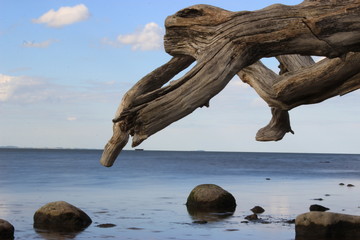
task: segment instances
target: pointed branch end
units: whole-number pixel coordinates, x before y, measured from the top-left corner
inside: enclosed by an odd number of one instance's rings
[[[111,167],[120,153],[127,143],[129,138],[129,134],[125,131],[122,131],[120,127],[121,123],[115,123],[113,129],[113,135],[106,145],[105,144],[104,150],[101,157],[100,162],[103,166],[107,167]]]

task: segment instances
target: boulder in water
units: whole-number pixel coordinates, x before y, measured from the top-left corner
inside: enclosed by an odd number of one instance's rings
[[[313,211],[299,215],[295,220],[296,240],[318,240],[322,239],[331,240],[349,240],[360,239],[360,216],[349,215],[345,214],[326,212]]]
[[[10,240],[14,239],[14,226],[7,221],[2,219],[0,219],[0,240]]]
[[[34,228],[41,229],[64,232],[69,232],[80,231],[84,229],[89,226],[92,222],[91,218],[84,212],[80,209],[66,202],[62,201],[58,201],[56,202],[52,202],[45,205],[36,211],[34,215]]]
[[[234,212],[236,207],[236,201],[232,194],[220,187],[214,184],[203,184],[197,186],[192,190],[187,199],[186,205],[189,211],[202,211],[223,212]]]

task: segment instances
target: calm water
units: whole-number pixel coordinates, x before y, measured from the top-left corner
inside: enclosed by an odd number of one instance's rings
[[[334,212],[360,215],[360,155],[312,154],[247,153],[211,152],[131,151],[124,151],[112,168],[102,167],[99,163],[101,151],[95,150],[46,150],[0,149],[0,218],[10,221],[16,228],[16,239],[166,239],[204,240],[212,239],[263,240],[291,240],[295,238],[294,225],[285,222],[307,211],[311,204],[320,204],[330,208]],[[66,201],[82,209],[92,218],[93,222],[87,229],[78,234],[58,235],[50,233],[39,233],[32,228],[34,212],[46,203],[60,200]],[[225,219],[214,216],[198,217],[189,215],[184,204],[189,193],[196,185],[210,183],[219,185],[233,194],[237,202],[237,208],[233,215]],[[260,204],[266,211],[261,216],[263,223],[244,223],[244,217],[252,213],[249,209]],[[97,225],[107,223],[116,224],[111,228],[99,228]],[[205,224],[198,224],[193,222],[205,218],[209,222]],[[355,187],[340,186],[339,182],[355,184]],[[322,197],[323,201],[314,200]]]

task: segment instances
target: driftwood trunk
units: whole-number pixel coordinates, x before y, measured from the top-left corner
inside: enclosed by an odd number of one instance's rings
[[[220,92],[236,74],[245,82],[252,86],[271,108],[273,116],[269,124],[258,132],[256,138],[261,141],[280,140],[288,132],[292,132],[288,111],[300,105],[317,103],[334,96],[345,94],[360,88],[360,0],[307,0],[297,6],[273,5],[261,10],[251,12],[247,11],[233,12],[207,5],[197,5],[181,10],[165,20],[166,32],[164,39],[165,51],[174,57],[170,61],[147,75],[125,94],[113,121],[113,136],[106,145],[101,160],[103,166],[111,166],[131,135],[133,147],[138,145],[148,137],[189,114],[199,107],[208,106],[210,99]],[[281,68],[280,74],[275,73],[259,62],[262,57],[275,57],[279,60]],[[166,85],[176,74],[186,68],[195,60],[197,64],[181,78]],[[328,58],[316,63],[312,60],[311,55],[324,56]]]

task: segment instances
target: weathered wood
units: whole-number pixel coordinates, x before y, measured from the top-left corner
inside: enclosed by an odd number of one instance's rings
[[[160,88],[177,74],[190,65],[195,60],[189,56],[178,56],[173,58],[167,63],[152,72],[144,77],[139,81],[124,95],[113,120],[113,135],[106,145],[105,147],[100,161],[102,165],[109,167],[112,166],[117,157],[128,141],[130,133],[126,127],[125,121],[131,121],[129,118],[123,117],[126,113],[128,109],[134,108],[138,105],[154,99],[154,97],[150,99],[142,96],[146,96],[153,91]]]
[[[250,84],[272,109],[273,119],[266,128],[258,132],[258,140],[280,140],[286,132],[292,132],[287,111],[302,104],[316,103],[339,94],[344,94],[359,88],[359,58],[360,44],[360,0],[339,0],[333,1],[307,0],[297,6],[274,5],[258,11],[233,12],[207,5],[197,5],[181,10],[165,20],[166,32],[164,43],[166,52],[175,57],[172,61],[149,74],[132,88],[124,97],[114,119],[114,135],[106,146],[101,161],[103,165],[110,167],[130,135],[134,136],[132,146],[136,146],[153,134],[189,114],[199,107],[208,106],[210,99],[224,88],[234,75],[239,74],[244,81]],[[282,69],[281,75],[276,74],[257,61],[263,57],[278,56]],[[181,78],[163,87],[161,86],[178,72],[195,60],[197,64]],[[297,55],[290,57],[282,57],[287,54],[314,55],[329,57],[319,63],[314,63],[310,58]]]

